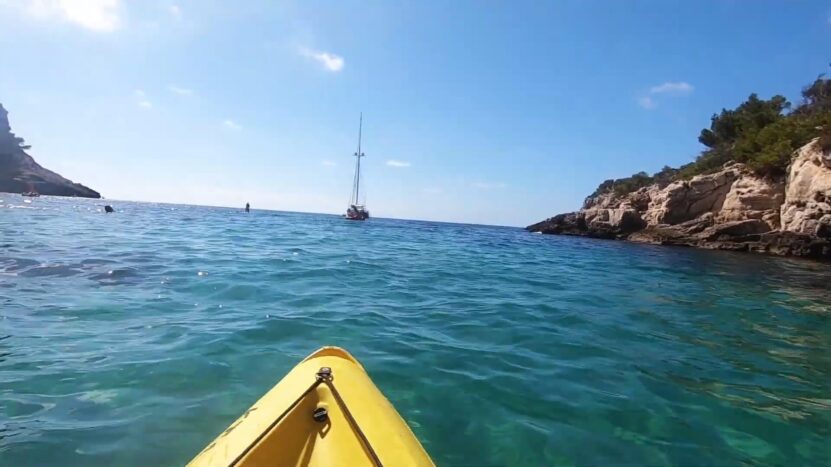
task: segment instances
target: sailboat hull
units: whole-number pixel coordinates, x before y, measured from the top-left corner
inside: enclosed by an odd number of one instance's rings
[[[348,220],[354,220],[361,221],[365,220],[369,218],[369,213],[366,211],[353,211],[349,210],[344,216]]]

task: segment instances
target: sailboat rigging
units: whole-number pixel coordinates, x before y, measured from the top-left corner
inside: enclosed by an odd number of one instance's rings
[[[354,155],[356,158],[356,164],[353,184],[352,195],[350,199],[350,204],[344,217],[350,220],[365,220],[369,217],[369,213],[364,205],[360,203],[360,183],[361,171],[360,172],[361,159],[366,156],[361,150],[362,126],[362,114],[361,112],[359,123],[358,145],[357,150]]]

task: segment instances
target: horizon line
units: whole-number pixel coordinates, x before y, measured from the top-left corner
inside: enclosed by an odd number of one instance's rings
[[[99,201],[110,201],[138,203],[159,204],[218,208],[233,209],[245,209],[234,206],[192,203],[187,203],[164,201],[136,200],[100,197],[102,198],[94,198],[75,196],[45,195],[40,195],[45,197],[84,199]],[[489,224],[469,222],[408,218],[391,217],[372,217],[376,219],[424,222],[461,225],[524,229],[525,226],[497,224]],[[267,208],[252,208],[252,210],[298,214],[308,214],[334,216],[341,217],[343,214],[321,212],[288,210]],[[0,192],[15,195],[20,195],[19,193],[5,192]]]

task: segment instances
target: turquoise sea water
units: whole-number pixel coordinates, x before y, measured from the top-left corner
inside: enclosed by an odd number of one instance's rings
[[[831,454],[831,265],[805,261],[530,234],[520,229],[377,219],[355,224],[334,216],[118,202],[116,215],[101,214],[101,201],[43,198],[26,203],[17,195],[0,194],[0,449],[0,465],[179,465],[187,461],[305,356],[322,345],[341,345],[358,357],[439,465],[694,465],[711,464],[830,465]]]

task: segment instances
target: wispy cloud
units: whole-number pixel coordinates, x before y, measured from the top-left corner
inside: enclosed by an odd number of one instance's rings
[[[152,103],[148,99],[146,93],[141,89],[135,89],[133,94],[136,100],[136,104],[140,107],[146,109],[152,108]]]
[[[194,94],[194,90],[187,88],[182,87],[175,85],[169,85],[168,88],[169,91],[182,96],[191,96]]]
[[[387,166],[399,168],[404,168],[411,167],[411,163],[406,161],[394,160],[387,160],[386,163]]]
[[[657,105],[653,98],[649,96],[644,96],[637,99],[638,105],[645,109],[654,109]]]
[[[637,98],[638,105],[645,109],[650,110],[657,108],[659,100],[655,99],[659,96],[685,96],[691,94],[694,90],[694,86],[684,81],[673,82],[669,81],[651,87],[646,95]]]
[[[330,160],[323,160],[321,163],[322,166],[327,167],[333,167],[337,165],[338,164],[334,161]]]
[[[111,32],[119,28],[122,22],[121,15],[121,0],[31,0],[25,10],[31,16],[42,19],[58,18],[78,25],[92,31],[101,32]]]
[[[508,185],[503,182],[485,182],[479,181],[481,182],[475,182],[471,183],[471,187],[482,189],[497,189],[504,188]]]
[[[237,131],[241,130],[242,126],[230,119],[225,119],[222,123],[223,127],[230,130]]]
[[[305,47],[299,47],[297,52],[301,55],[317,62],[326,70],[332,72],[338,72],[343,69],[345,62],[342,57],[330,52],[313,50]]]
[[[686,82],[680,81],[682,82],[666,82],[650,88],[650,94],[661,94],[684,95],[690,94],[695,89],[692,85]]]
[[[180,17],[182,13],[181,7],[180,6],[175,4],[172,4],[167,7],[169,14],[175,17]]]

